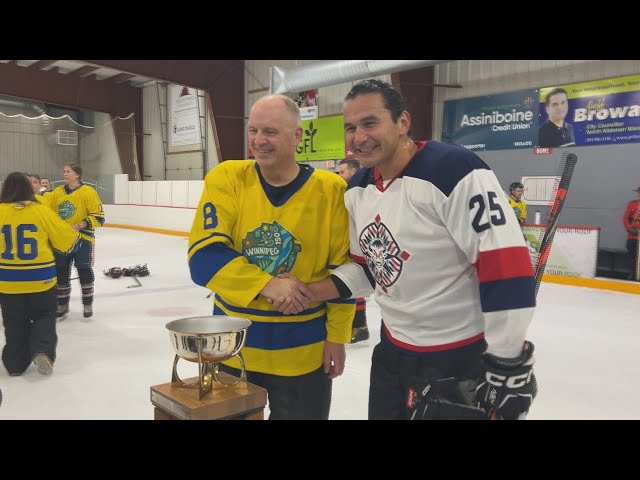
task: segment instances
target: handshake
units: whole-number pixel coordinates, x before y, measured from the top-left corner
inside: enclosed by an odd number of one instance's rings
[[[338,298],[339,295],[332,281],[328,278],[319,282],[307,285],[295,277],[287,273],[283,273],[272,278],[266,286],[261,290],[260,294],[268,299],[266,300],[272,305],[273,309],[288,315],[300,313],[308,308],[313,303],[331,299]]]

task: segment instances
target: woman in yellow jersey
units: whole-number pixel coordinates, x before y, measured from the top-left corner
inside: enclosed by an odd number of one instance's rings
[[[30,179],[24,173],[14,172],[7,176],[0,193],[0,299],[6,343],[1,356],[9,375],[21,375],[33,360],[41,374],[51,374],[56,356],[57,335],[56,330],[56,275],[54,255],[51,247],[62,252],[73,251],[80,244],[80,234],[65,223],[49,208],[36,202]]]
[[[56,254],[56,265],[58,281],[58,304],[57,315],[60,320],[64,319],[69,310],[69,301],[71,290],[70,280],[71,264],[75,264],[82,290],[83,316],[87,318],[93,316],[94,276],[93,268],[95,253],[95,228],[102,226],[105,219],[101,201],[96,191],[91,187],[82,183],[82,169],[80,165],[72,163],[64,165],[63,174],[65,184],[58,187],[46,197],[49,205],[64,221],[80,232],[81,238],[81,244],[77,252],[68,255]]]

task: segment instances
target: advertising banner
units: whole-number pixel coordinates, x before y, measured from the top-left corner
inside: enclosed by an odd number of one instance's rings
[[[296,161],[335,160],[343,159],[345,156],[345,147],[344,120],[342,115],[338,115],[310,120],[303,120],[301,124],[303,131],[303,135],[301,143],[296,148]]]
[[[538,146],[542,147],[585,146],[618,143],[631,143],[640,142],[640,75],[635,75],[610,79],[540,88],[539,129]]]
[[[558,226],[544,273],[556,275],[562,275],[583,278],[595,278],[596,274],[599,236],[600,227],[590,227]],[[522,228],[533,262],[537,263],[537,256],[539,252],[539,241],[542,237],[544,226],[540,225],[529,225],[525,224]]]
[[[442,138],[443,142],[460,145],[472,150],[490,150],[532,148],[537,145],[538,109],[538,90],[524,90],[502,94],[446,101],[444,103],[443,129]]]
[[[169,120],[168,124],[169,134],[169,146],[173,152],[186,149],[176,149],[171,147],[195,146],[201,148],[200,122],[199,115],[197,90],[189,87],[178,85],[169,85]]]

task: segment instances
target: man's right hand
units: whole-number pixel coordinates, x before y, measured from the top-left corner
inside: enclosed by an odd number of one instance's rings
[[[521,356],[514,359],[500,358],[485,352],[482,356],[483,373],[476,388],[476,405],[487,413],[490,419],[496,419],[515,420],[525,418],[533,401],[537,394],[537,382],[533,371],[534,357],[534,344],[526,340]]]
[[[303,282],[292,276],[279,275],[279,276],[272,278],[260,293],[268,299],[269,303],[274,304],[275,309],[286,314],[296,314],[301,312],[308,308],[312,302],[312,294],[308,287]]]

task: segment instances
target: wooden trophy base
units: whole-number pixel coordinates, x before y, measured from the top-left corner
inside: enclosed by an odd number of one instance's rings
[[[263,388],[250,383],[241,382],[232,387],[226,387],[214,381],[212,390],[205,395],[202,399],[198,399],[199,393],[198,388],[185,388],[175,381],[151,387],[151,402],[154,406],[154,420],[264,420],[264,409],[267,399],[267,391]],[[225,382],[232,382],[237,378],[223,372],[219,372],[220,379]],[[198,376],[185,380],[185,382],[198,384]]]

